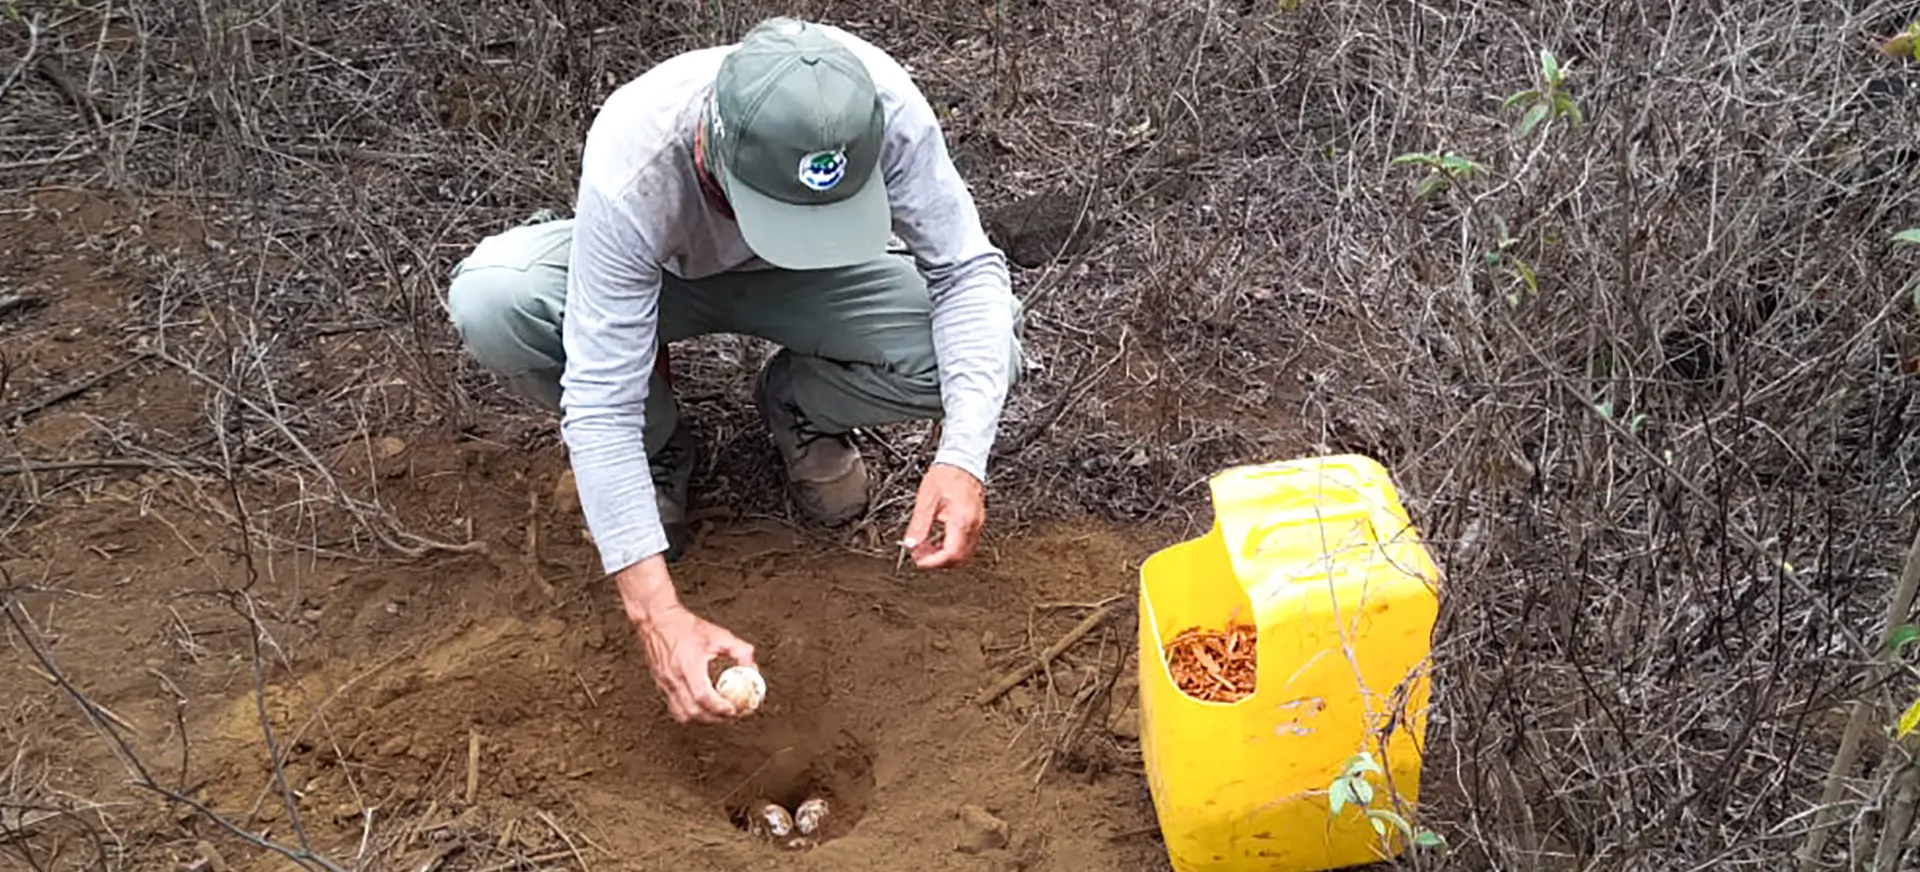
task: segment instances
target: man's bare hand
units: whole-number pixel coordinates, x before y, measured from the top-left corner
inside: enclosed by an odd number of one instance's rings
[[[909,550],[916,564],[923,569],[945,568],[965,563],[972,555],[985,520],[984,487],[973,475],[955,466],[936,463],[929,468],[918,490],[914,511],[903,543]],[[941,536],[936,542],[932,539],[935,522],[941,526]]]
[[[662,558],[657,556],[621,572],[616,578],[628,616],[640,638],[656,685],[664,695],[670,713],[680,723],[721,723],[742,714],[714,689],[710,673],[710,663],[723,656],[740,665],[755,666],[753,647],[723,628],[697,616],[683,606],[674,594]]]

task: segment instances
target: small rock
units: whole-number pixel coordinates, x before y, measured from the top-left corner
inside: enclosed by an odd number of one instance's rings
[[[1076,668],[1056,670],[1053,674],[1053,682],[1056,693],[1069,697],[1077,696],[1081,691],[1097,681],[1099,677],[1097,669],[1090,665]]]
[[[407,450],[408,443],[398,437],[390,436],[384,436],[379,441],[381,455],[385,458],[390,459],[398,456]]]
[[[1140,715],[1137,707],[1129,706],[1114,715],[1109,726],[1110,731],[1115,737],[1123,739],[1136,740],[1140,739]]]
[[[218,849],[209,842],[203,841],[196,844],[196,854],[198,863],[205,872],[228,872],[228,864]]]
[[[555,508],[562,512],[571,514],[580,512],[581,508],[576,479],[573,472],[569,469],[561,473],[554,486],[552,493],[552,503]]]
[[[961,806],[958,813],[960,835],[955,849],[963,853],[977,854],[1006,847],[1009,841],[1010,830],[1008,824],[979,806],[969,804]]]
[[[693,811],[699,809],[702,805],[700,799],[687,789],[677,785],[670,785],[665,792],[665,797],[669,805],[683,811]]]
[[[400,614],[402,608],[399,602],[395,601],[391,601],[385,605],[385,610],[388,615],[396,616]]]
[[[310,623],[318,622],[323,616],[323,610],[316,608],[305,610],[302,614],[302,619]]]
[[[406,753],[410,747],[411,741],[407,735],[402,734],[391,737],[380,745],[377,751],[378,756],[382,758],[394,758]]]

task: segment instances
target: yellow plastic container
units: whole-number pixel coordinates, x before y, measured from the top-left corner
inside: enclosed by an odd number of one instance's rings
[[[1385,773],[1366,776],[1374,789],[1370,807],[1406,815],[1417,801],[1429,690],[1427,667],[1438,604],[1439,571],[1420,541],[1385,468],[1365,456],[1337,455],[1225,470],[1209,481],[1216,519],[1208,535],[1167,548],[1146,560],[1140,577],[1139,665],[1142,749],[1159,823],[1175,872],[1312,872],[1374,862],[1405,850],[1406,839],[1390,824],[1384,834],[1352,803],[1333,815],[1327,789],[1356,754],[1369,752]],[[1164,645],[1188,628],[1224,629],[1230,622],[1258,628],[1255,693],[1232,703],[1203,702],[1177,689],[1163,657]]]

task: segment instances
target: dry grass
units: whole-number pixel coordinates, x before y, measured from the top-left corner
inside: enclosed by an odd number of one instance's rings
[[[1429,825],[1450,837],[1455,868],[1771,868],[1801,844],[1838,731],[1832,718],[1863,666],[1908,528],[1919,462],[1912,395],[1914,258],[1887,243],[1893,231],[1920,223],[1919,75],[1868,48],[1920,13],[1914,4],[1400,3],[1316,2],[1003,3],[800,3],[780,8],[851,25],[911,61],[1003,243],[1020,253],[1036,365],[1010,409],[994,498],[998,530],[1052,514],[1089,512],[1178,532],[1204,522],[1202,477],[1225,464],[1305,451],[1366,451],[1391,465],[1451,578],[1442,632]],[[195,457],[173,465],[215,484],[255,461],[311,498],[267,505],[253,519],[263,533],[325,551],[460,546],[455,531],[410,533],[384,514],[370,483],[329,480],[305,447],[466,428],[484,415],[518,415],[533,443],[553,436],[457,355],[438,303],[450,265],[480,236],[568,200],[577,147],[600,94],[670,53],[737,34],[772,4],[543,2],[495,13],[473,4],[240,0],[221,4],[11,4],[1,40],[0,188],[70,183],[193,205],[213,244],[175,257],[129,242],[117,253],[159,276],[134,302],[167,366],[200,374],[211,414],[205,438],[158,446],[124,433],[113,443],[126,458]],[[741,391],[754,348],[712,340],[676,357],[709,457],[699,484],[725,486],[748,511],[783,511]],[[1540,48],[1569,61],[1586,124],[1515,141],[1501,99],[1533,84]],[[1871,741],[1826,859],[1870,847],[1897,748]],[[1431,150],[1463,153],[1491,171],[1444,196],[1416,202],[1417,171],[1388,165],[1397,154]],[[1539,279],[1537,295],[1485,264],[1499,216]],[[901,427],[878,455],[897,483],[929,452],[922,433]],[[338,335],[356,336],[361,350],[309,367]],[[1909,681],[1870,689],[1876,704],[1914,693]]]

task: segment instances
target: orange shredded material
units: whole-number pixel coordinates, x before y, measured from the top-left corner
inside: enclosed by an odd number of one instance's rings
[[[1208,702],[1231,702],[1250,696],[1255,689],[1257,628],[1247,624],[1232,624],[1225,631],[1190,628],[1180,633],[1166,646],[1165,657],[1176,687],[1189,696]]]

